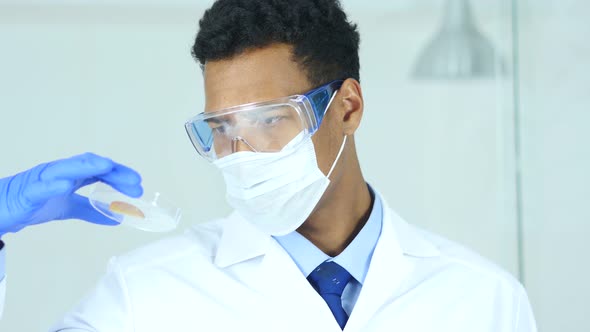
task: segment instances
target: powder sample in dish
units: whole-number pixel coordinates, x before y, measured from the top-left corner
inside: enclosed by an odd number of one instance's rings
[[[144,214],[140,209],[135,206],[125,202],[119,201],[113,201],[109,206],[109,210],[113,212],[122,214],[138,218],[145,219],[145,215]]]

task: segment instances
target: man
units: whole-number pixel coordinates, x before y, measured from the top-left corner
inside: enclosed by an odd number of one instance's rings
[[[510,276],[466,249],[409,225],[393,212],[378,192],[364,181],[356,154],[354,135],[363,117],[363,97],[359,81],[358,34],[336,0],[219,0],[203,16],[193,50],[204,71],[206,111],[187,121],[186,130],[198,153],[221,170],[226,183],[228,203],[236,209],[230,216],[193,227],[186,234],[164,240],[112,260],[107,273],[92,292],[55,327],[54,331],[341,331],[536,331],[535,324],[524,289]],[[96,155],[85,155],[43,166],[4,181],[3,196],[17,197],[2,222],[12,225],[12,230],[41,221],[75,217],[98,223],[107,223],[92,213],[83,199],[70,193],[81,186],[99,179],[132,196],[141,195],[140,177],[132,170]]]

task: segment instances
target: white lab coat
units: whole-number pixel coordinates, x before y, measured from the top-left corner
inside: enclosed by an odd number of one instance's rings
[[[183,331],[312,331],[341,331],[327,305],[311,286],[290,257],[274,239],[259,232],[234,213],[227,218],[195,226],[183,235],[166,239],[112,260],[108,272],[95,289],[51,331],[143,332]],[[415,331],[462,332],[536,331],[534,319],[525,291],[513,277],[466,249],[409,225],[390,209],[384,201],[384,216],[382,234],[376,247],[363,288],[344,331]]]
[[[4,308],[4,303],[6,291],[6,278],[4,277],[5,278],[1,281],[0,282],[0,319],[1,319],[3,314]]]

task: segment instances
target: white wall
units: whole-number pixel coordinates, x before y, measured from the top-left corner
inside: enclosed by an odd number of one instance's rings
[[[541,331],[590,331],[590,282],[590,264],[587,256],[590,252],[590,145],[590,45],[588,37],[590,33],[590,2],[583,0],[571,0],[538,6],[534,0],[522,1],[519,8],[521,23],[520,49],[521,86],[520,101],[522,117],[522,160],[525,273],[525,280]]]
[[[185,210],[181,228],[227,213],[221,175],[195,155],[182,126],[187,118],[201,111],[203,103],[201,73],[188,53],[207,0],[194,7],[90,6],[50,5],[43,7],[0,6],[0,139],[2,146],[0,176],[8,175],[39,163],[87,151],[106,155],[139,169],[148,187],[157,188]],[[363,9],[361,1],[344,3],[361,29],[361,73],[366,102],[365,117],[356,141],[366,178],[382,192],[390,204],[409,221],[468,245],[513,273],[517,272],[517,249],[513,146],[511,55],[509,2],[485,1],[486,7],[476,7],[479,25],[506,57],[509,75],[498,79],[456,82],[430,82],[410,80],[409,73],[418,53],[437,28],[439,1],[431,1],[429,6],[406,1],[405,5]],[[0,331],[44,331],[79,299],[104,270],[106,259],[161,236],[123,228],[106,228],[75,221],[65,221],[31,228],[5,238],[8,252],[8,292],[7,305]],[[534,309],[546,314],[556,293],[544,293],[527,272],[535,292],[532,296]],[[548,92],[536,89],[523,100],[523,109],[537,107],[535,98]],[[527,259],[536,260],[543,269],[551,267],[528,246],[535,244],[531,239],[527,245]],[[526,201],[529,217],[542,201]],[[526,164],[542,156],[543,150],[524,159]],[[582,120],[579,107],[568,120]],[[572,163],[556,165],[555,173]],[[573,211],[578,221],[583,220],[581,212]],[[525,146],[535,146],[533,135]],[[525,184],[539,181],[531,176]],[[570,188],[581,189],[575,180]],[[536,126],[538,135],[546,128]]]

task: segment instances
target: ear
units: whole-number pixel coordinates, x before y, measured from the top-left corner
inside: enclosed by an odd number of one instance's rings
[[[361,87],[359,82],[355,79],[349,78],[344,81],[335,98],[338,103],[339,112],[338,112],[342,125],[343,134],[348,136],[353,135],[359,126],[362,118],[364,105]]]

